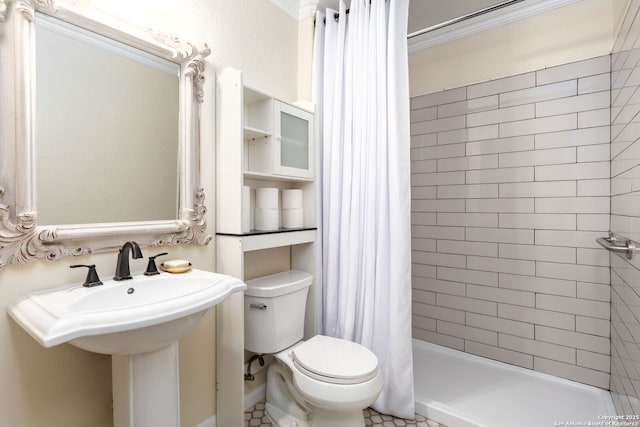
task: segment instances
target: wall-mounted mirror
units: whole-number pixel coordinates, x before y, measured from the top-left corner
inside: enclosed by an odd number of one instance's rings
[[[54,259],[115,248],[132,238],[144,245],[157,246],[188,243],[207,244],[211,238],[206,232],[204,197],[199,181],[199,105],[203,101],[204,59],[210,51],[154,31],[143,31],[83,7],[60,1],[0,0],[0,180],[0,268],[7,263],[20,264],[36,258]]]
[[[36,68],[35,152],[38,224],[45,225],[161,220],[178,219],[178,198],[179,82],[180,68],[178,64],[38,12],[35,22]]]

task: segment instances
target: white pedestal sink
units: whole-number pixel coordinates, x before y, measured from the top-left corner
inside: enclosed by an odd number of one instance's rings
[[[119,427],[138,427],[142,426],[167,427],[179,426],[178,339],[196,325],[210,308],[226,299],[232,293],[245,290],[247,286],[237,278],[198,270],[180,274],[162,273],[156,276],[138,276],[126,281],[107,281],[101,286],[88,288],[78,285],[34,292],[26,295],[8,308],[9,315],[45,348],[66,342],[88,351],[112,355],[114,412],[114,426]]]

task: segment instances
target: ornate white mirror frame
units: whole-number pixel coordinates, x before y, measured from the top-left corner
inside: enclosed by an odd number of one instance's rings
[[[205,58],[210,52],[206,44],[200,49],[173,36],[167,36],[152,30],[145,31],[128,25],[111,17],[100,15],[94,10],[54,0],[0,0],[0,269],[7,264],[21,264],[37,259],[56,260],[64,256],[91,253],[118,248],[124,241],[135,240],[143,246],[161,246],[193,243],[207,245],[212,238],[206,231],[204,192],[200,185],[200,135],[199,112],[203,97]],[[166,59],[180,66],[179,89],[179,194],[178,219],[172,220],[66,225],[38,226],[37,219],[34,154],[35,150],[35,12],[46,14]]]

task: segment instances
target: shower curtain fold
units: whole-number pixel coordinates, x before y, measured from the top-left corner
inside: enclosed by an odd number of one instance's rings
[[[408,61],[406,44],[408,0],[352,1],[347,16],[345,1],[340,1],[339,20],[330,19],[337,11],[317,12],[314,44],[313,97],[317,107],[319,237],[318,285],[316,292],[318,333],[348,339],[365,345],[377,355],[384,380],[384,389],[373,407],[378,411],[406,418],[414,418],[414,404],[411,340],[409,114]]]

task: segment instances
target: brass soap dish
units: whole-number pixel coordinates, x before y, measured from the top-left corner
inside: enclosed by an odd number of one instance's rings
[[[185,264],[173,265],[171,265],[175,263],[169,262],[168,262],[160,264],[160,269],[166,272],[177,274],[179,273],[183,273],[187,272],[191,270],[192,264],[190,263]]]

